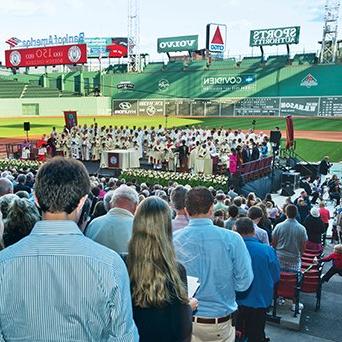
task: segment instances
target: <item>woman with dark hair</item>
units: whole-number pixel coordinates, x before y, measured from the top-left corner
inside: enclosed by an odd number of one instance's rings
[[[4,233],[3,237],[4,247],[7,247],[17,242],[26,236],[29,235],[34,225],[40,220],[40,216],[37,207],[31,202],[24,198],[17,197],[13,199],[9,206],[7,216],[4,220]]]
[[[128,251],[127,263],[131,284],[133,307],[133,316],[138,329],[141,342],[161,341],[166,342],[179,342],[191,341],[192,327],[192,312],[187,295],[186,286],[186,272],[184,267],[176,261],[172,238],[171,210],[165,201],[157,197],[153,196],[142,201],[138,207],[133,222],[133,232]],[[195,303],[193,309],[197,304]]]

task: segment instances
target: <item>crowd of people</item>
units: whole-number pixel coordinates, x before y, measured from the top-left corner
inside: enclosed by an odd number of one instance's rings
[[[180,170],[185,171],[190,170],[195,173],[211,174],[215,172],[225,172],[229,169],[230,173],[236,173],[238,165],[270,156],[272,156],[273,150],[278,151],[280,142],[271,144],[268,136],[262,132],[256,133],[251,128],[247,131],[220,128],[206,129],[191,127],[166,129],[160,125],[156,128],[147,126],[130,128],[126,126],[107,126],[100,127],[95,123],[91,125],[76,126],[69,129],[65,127],[62,132],[57,132],[54,127],[49,136],[45,135],[37,143],[39,160],[45,160],[47,156],[59,155],[85,161],[93,160],[100,161],[103,152],[117,149],[132,150],[135,160],[133,165],[139,165],[139,159],[145,157],[155,170],[162,169],[172,171]],[[22,160],[31,158],[30,145],[24,145],[21,155]],[[275,129],[279,131],[279,126]]]
[[[301,256],[305,249],[322,250],[326,241],[326,233],[330,217],[323,201],[317,205],[311,203],[312,199],[305,191],[293,201],[288,197],[282,207],[278,207],[269,193],[263,200],[251,193],[244,197],[232,187],[227,192],[203,187],[192,188],[171,183],[168,187],[109,178],[89,176],[84,166],[74,159],[56,157],[43,164],[36,175],[30,172],[26,174],[3,170],[0,179],[1,240],[0,265],[2,293],[0,304],[0,335],[3,340],[80,341],[234,341],[237,333],[246,337],[252,342],[268,341],[265,331],[266,313],[272,302],[274,285],[279,281],[280,271],[297,272],[301,269]],[[333,261],[333,265],[321,280],[328,281],[335,273],[342,274],[342,245],[336,243],[334,252],[320,261]],[[342,227],[342,210],[338,205],[334,220],[335,230],[340,234]],[[191,295],[187,276],[195,277],[200,285]]]

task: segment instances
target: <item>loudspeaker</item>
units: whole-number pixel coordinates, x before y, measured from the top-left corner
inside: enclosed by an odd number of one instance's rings
[[[279,144],[281,139],[281,132],[279,131],[271,131],[270,134],[270,142],[272,143]]]
[[[281,183],[282,187],[284,187],[289,184],[294,189],[300,188],[299,187],[300,177],[300,173],[298,172],[283,172],[281,176]]]
[[[24,131],[30,131],[30,122],[25,122],[23,123]]]
[[[281,196],[286,196],[288,197],[293,195],[296,193],[293,190],[292,186],[289,184],[286,185],[286,186],[282,188]]]

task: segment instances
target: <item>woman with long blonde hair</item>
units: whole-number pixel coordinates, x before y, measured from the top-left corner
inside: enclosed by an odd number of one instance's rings
[[[171,211],[166,201],[154,196],[142,201],[137,209],[133,223],[133,231],[128,252],[127,263],[131,284],[134,320],[138,328],[141,342],[171,342],[190,341],[192,330],[192,312],[186,290],[186,272],[183,266],[176,261],[172,239]]]

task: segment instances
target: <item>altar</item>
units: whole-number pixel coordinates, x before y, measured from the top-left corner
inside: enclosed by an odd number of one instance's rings
[[[117,149],[113,150],[103,151],[101,156],[101,160],[100,164],[101,168],[121,169],[140,168],[139,155],[139,151],[135,149],[121,150],[123,149]]]

